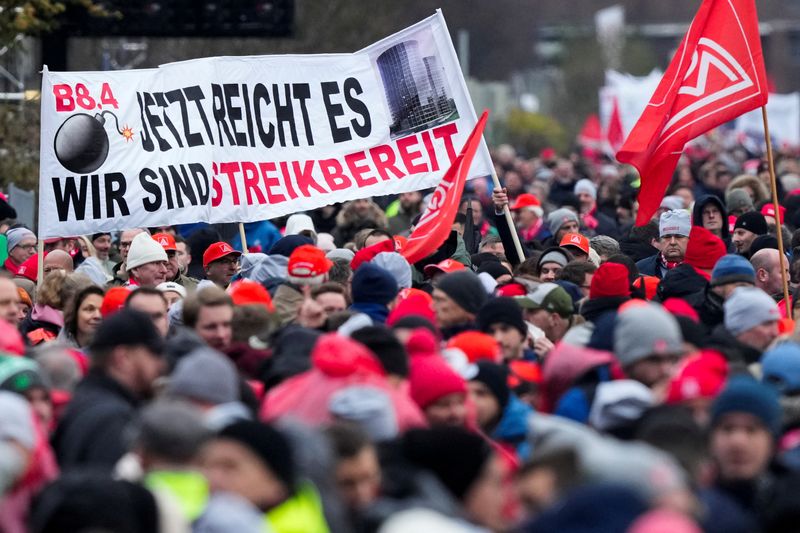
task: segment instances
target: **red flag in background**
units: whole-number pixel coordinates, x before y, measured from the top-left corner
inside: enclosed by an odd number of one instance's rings
[[[766,104],[768,91],[759,34],[755,0],[704,0],[650,101],[617,155],[617,160],[635,166],[641,175],[641,186],[638,198],[639,206],[636,225],[646,224],[657,210],[668,186],[686,142],[731,119]]]
[[[488,111],[484,111],[459,154],[452,164],[435,190],[429,203],[414,230],[400,253],[412,264],[430,255],[437,250],[449,235],[457,213],[459,201],[467,178],[472,161],[481,141],[483,132],[488,115]]]
[[[622,147],[625,140],[624,131],[619,108],[619,102],[617,97],[614,97],[612,111],[607,129],[606,136],[609,145],[612,151],[615,153]]]

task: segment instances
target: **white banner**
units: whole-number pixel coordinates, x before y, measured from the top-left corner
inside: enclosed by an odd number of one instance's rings
[[[209,58],[169,64],[150,70],[56,73],[43,70],[40,187],[40,238],[67,236],[127,228],[198,222],[244,222],[262,220],[348,200],[421,189],[437,185],[477,121],[441,11],[423,21],[354,54],[234,57]],[[469,176],[489,175],[493,167],[485,144],[476,156]]]
[[[800,146],[800,92],[785,94],[769,94],[767,106],[767,115],[771,137],[778,148],[795,148]],[[735,122],[735,132],[754,137],[763,141],[764,137],[764,127],[761,109],[759,108],[737,118]]]
[[[615,99],[617,100],[624,133],[626,138],[638,120],[656,89],[664,73],[654,69],[648,76],[638,77],[610,70],[605,73],[605,86],[599,90],[599,114],[604,133],[607,130]]]

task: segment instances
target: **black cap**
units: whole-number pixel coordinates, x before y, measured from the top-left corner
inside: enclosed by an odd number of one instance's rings
[[[734,230],[740,228],[750,231],[757,235],[763,235],[768,233],[769,229],[765,218],[761,213],[754,211],[750,211],[739,216],[736,221],[734,228]]]
[[[295,485],[295,464],[289,441],[282,433],[270,425],[247,420],[241,420],[227,426],[218,433],[219,438],[233,440],[245,446],[257,456],[276,476],[287,488],[290,492],[294,493]]]
[[[91,351],[108,349],[120,346],[145,346],[156,355],[161,355],[164,350],[164,341],[156,329],[148,315],[137,310],[125,308],[104,320],[98,328],[88,350]]]
[[[749,257],[751,257],[759,251],[763,249],[774,249],[779,250],[779,247],[777,239],[774,235],[768,234],[760,235],[753,240],[750,247],[749,252]]]

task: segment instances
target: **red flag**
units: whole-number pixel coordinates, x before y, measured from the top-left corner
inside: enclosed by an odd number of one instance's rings
[[[704,0],[653,96],[617,155],[617,160],[635,166],[641,175],[641,186],[638,199],[639,207],[636,224],[643,225],[649,221],[659,206],[686,142],[731,119],[766,104],[768,91],[759,34],[755,0]]]
[[[447,238],[451,230],[458,208],[459,200],[473,159],[479,145],[488,115],[488,111],[484,111],[459,154],[445,174],[442,180],[436,188],[428,205],[400,253],[412,264],[432,254]]]
[[[581,130],[578,135],[577,140],[583,147],[598,151],[602,149],[603,137],[602,129],[599,118],[597,114],[592,114],[587,117]]]
[[[622,146],[625,140],[623,127],[620,114],[618,98],[614,96],[612,111],[607,129],[606,136],[609,146],[613,152],[617,152]]]

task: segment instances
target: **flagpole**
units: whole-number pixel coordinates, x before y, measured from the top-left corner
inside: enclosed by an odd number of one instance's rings
[[[504,212],[505,218],[510,230],[511,234],[520,262],[524,262],[525,258],[519,237],[508,204],[504,205]],[[499,191],[503,190],[500,183],[495,169],[493,167],[492,172],[492,176],[494,187]]]
[[[247,245],[246,234],[244,226],[242,222],[241,221],[238,225],[241,243],[242,245],[242,252],[243,254],[248,253],[248,249]]]
[[[39,238],[37,244],[37,250],[38,254],[37,261],[37,287],[40,287],[42,285],[44,276],[44,267],[43,263],[44,255],[44,240],[41,238]]]
[[[785,255],[782,231],[782,219],[780,215],[780,206],[778,200],[777,185],[771,141],[769,130],[766,105],[761,107],[765,135],[766,147],[771,184],[772,194],[772,199],[776,220],[776,234],[781,261],[787,260]],[[785,308],[787,318],[792,318],[791,307],[789,296],[788,283],[786,276],[786,271],[781,263],[780,268],[783,290]]]

